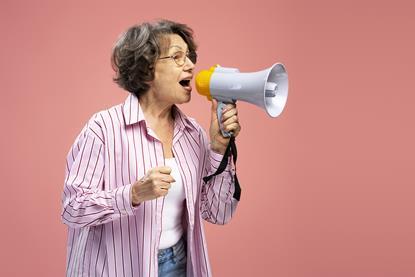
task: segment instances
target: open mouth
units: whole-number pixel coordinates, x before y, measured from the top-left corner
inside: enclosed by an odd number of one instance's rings
[[[179,83],[180,85],[186,88],[190,87],[190,80],[181,80]]]
[[[186,78],[181,80],[180,82],[179,80],[179,83],[186,91],[190,93],[192,89],[191,85],[190,83],[192,78],[190,77],[191,78]]]

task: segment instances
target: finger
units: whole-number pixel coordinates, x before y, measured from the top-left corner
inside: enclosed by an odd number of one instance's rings
[[[237,109],[235,108],[233,108],[227,111],[222,114],[222,122],[226,121],[228,119],[233,116],[238,114]]]
[[[164,182],[171,183],[176,182],[174,178],[170,175],[163,175],[165,176],[161,176],[160,180]]]
[[[168,190],[164,189],[158,189],[157,192],[156,191],[158,197],[162,197],[167,195],[168,194]]]
[[[152,186],[154,190],[161,189],[166,189],[170,187],[170,183],[159,180],[153,182],[153,186]]]
[[[222,112],[223,113],[224,113],[232,109],[236,109],[236,104],[230,103],[228,105],[227,103],[225,107]]]
[[[160,189],[169,190],[171,188],[171,184],[170,183],[162,182],[159,186]]]
[[[172,176],[171,174],[167,174],[158,172],[152,175],[152,179],[156,182],[160,181],[167,182],[172,183],[170,182],[175,182],[175,180]]]
[[[238,123],[238,119],[237,115],[232,115],[232,116],[228,118],[224,121],[222,123],[224,126],[229,125],[234,123]]]
[[[236,123],[229,124],[224,126],[225,131],[229,132],[231,131],[235,132],[240,130],[240,126],[239,123],[236,122]]]
[[[233,136],[236,137],[238,136],[241,130],[241,126],[239,125],[235,131],[233,131]]]

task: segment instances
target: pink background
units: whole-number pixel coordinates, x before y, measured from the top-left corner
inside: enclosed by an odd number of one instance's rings
[[[160,18],[168,18],[186,23],[194,29],[200,47],[198,71],[217,63],[247,72],[264,69],[276,62],[284,62],[289,73],[290,89],[287,108],[279,118],[271,119],[260,108],[239,102],[240,119],[243,129],[238,140],[239,159],[238,170],[242,188],[242,198],[236,217],[225,227],[205,224],[214,276],[337,276],[415,276],[415,177],[414,82],[415,48],[415,5],[408,1],[353,1],[307,0],[233,1],[216,0],[200,2],[186,1],[1,1],[0,5],[1,63],[1,181],[0,276],[63,276],[65,268],[66,227],[60,222],[61,198],[66,154],[84,123],[95,112],[122,102],[127,94],[113,84],[109,56],[118,34],[134,23]],[[192,102],[181,108],[208,129],[210,103],[194,91]]]

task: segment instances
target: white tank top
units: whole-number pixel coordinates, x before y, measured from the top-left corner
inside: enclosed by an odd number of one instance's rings
[[[162,229],[160,241],[159,249],[163,249],[168,248],[172,246],[178,242],[182,235],[184,231],[182,225],[182,215],[184,211],[185,203],[185,192],[184,187],[177,164],[174,158],[165,159],[165,165],[172,168],[171,176],[176,180],[172,183],[167,195],[165,197],[163,210],[162,215]]]

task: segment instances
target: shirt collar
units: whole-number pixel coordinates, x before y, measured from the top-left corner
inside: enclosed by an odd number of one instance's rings
[[[146,122],[143,111],[140,105],[138,98],[134,94],[130,93],[124,103],[123,108],[124,117],[126,125],[131,125],[142,121]],[[196,123],[191,120],[174,104],[172,108],[175,119],[175,124],[182,129],[187,128],[195,130],[198,130]]]

